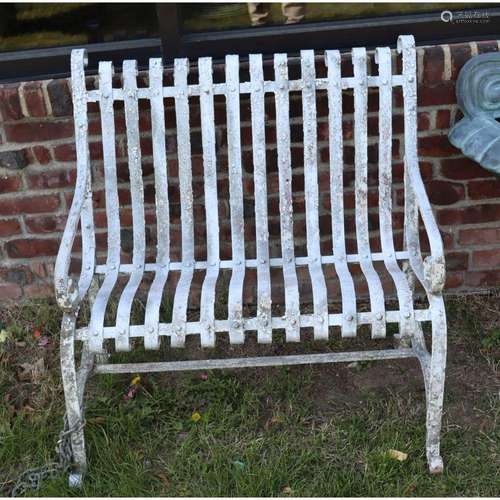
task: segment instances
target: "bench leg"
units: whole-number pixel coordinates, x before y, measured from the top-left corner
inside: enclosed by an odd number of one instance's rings
[[[61,370],[66,406],[66,412],[69,429],[74,429],[70,436],[74,467],[69,479],[70,486],[77,487],[81,485],[82,479],[86,469],[86,458],[83,427],[83,413],[80,398],[80,394],[83,399],[83,387],[79,388],[78,379],[84,379],[84,371],[79,372],[80,377],[77,376],[75,364],[74,347],[74,342],[76,318],[76,312],[64,314],[62,322],[60,346],[61,366]],[[88,357],[84,360],[85,366],[88,366]]]
[[[443,405],[445,376],[447,331],[444,303],[441,295],[434,295],[430,298],[430,302],[432,313],[432,350],[426,387],[427,411],[427,435],[426,444],[428,465],[431,473],[438,474],[443,472],[443,461],[440,455],[440,439],[442,412]]]

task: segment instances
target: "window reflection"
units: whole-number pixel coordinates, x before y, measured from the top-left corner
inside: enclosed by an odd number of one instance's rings
[[[149,3],[119,3],[107,4],[73,3],[1,3],[0,8],[0,52],[15,50],[127,40],[159,36],[155,4]]]
[[[452,10],[471,8],[471,4],[459,3],[378,3],[370,2],[354,3],[306,3],[200,3],[178,4],[182,17],[182,29],[184,33],[235,29],[242,28],[289,24],[305,22],[335,21],[393,15],[400,15],[429,12],[440,12],[445,9]]]
[[[259,26],[266,25],[270,21],[271,5],[270,3],[247,3],[251,26]],[[285,24],[294,24],[303,21],[305,17],[306,7],[306,3],[282,3],[281,8],[282,14],[285,20]]]

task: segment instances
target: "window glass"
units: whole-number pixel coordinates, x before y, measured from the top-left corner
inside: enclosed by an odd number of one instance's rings
[[[316,3],[192,3],[188,4],[180,4],[183,32],[194,32],[209,31],[286,24],[302,22],[335,21],[350,19],[429,12],[447,10],[457,10],[474,7],[472,4],[459,3]]]
[[[158,36],[158,27],[155,4],[151,3],[107,3],[102,4],[78,3],[0,3],[0,52],[58,46],[127,40],[154,37]]]

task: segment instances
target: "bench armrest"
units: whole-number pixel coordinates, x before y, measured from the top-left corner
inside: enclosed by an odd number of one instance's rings
[[[427,292],[431,294],[438,294],[442,292],[445,281],[445,262],[443,245],[441,235],[433,214],[432,210],[421,176],[417,160],[406,157],[405,162],[405,219],[404,223],[405,243],[409,256],[410,265]],[[420,250],[419,223],[419,213],[422,219],[429,241],[431,255],[423,259]]]
[[[54,272],[55,284],[55,294],[58,305],[66,312],[72,312],[76,311],[91,282],[95,265],[95,240],[92,205],[90,164],[89,159],[88,138],[87,101],[84,69],[87,63],[86,50],[76,49],[71,52],[71,70],[73,109],[75,129],[75,140],[77,155],[77,179],[72,203],[56,260]],[[79,220],[81,220],[82,250],[82,270],[77,284],[69,275],[69,269],[71,258],[71,252],[78,227]]]

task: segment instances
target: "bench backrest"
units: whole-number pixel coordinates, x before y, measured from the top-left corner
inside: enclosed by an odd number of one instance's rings
[[[198,59],[198,82],[188,81],[190,65],[187,59],[175,59],[172,82],[166,82],[161,59],[150,59],[147,86],[138,85],[136,61],[123,61],[122,86],[118,87],[111,62],[100,62],[96,90],[87,90],[85,79],[85,50],[72,51],[72,84],[79,174],[90,170],[88,103],[97,103],[100,113],[107,236],[106,263],[97,266],[97,272],[113,270],[139,273],[165,266],[174,271],[190,265],[207,270],[243,266],[256,268],[259,285],[269,280],[270,267],[282,264],[285,277],[288,266],[305,265],[311,259],[320,259],[324,263],[340,260],[355,262],[384,260],[384,255],[395,255],[392,220],[392,152],[393,88],[402,88],[404,115],[404,155],[416,159],[416,61],[413,36],[400,36],[397,47],[402,54],[402,72],[396,72],[392,51],[386,47],[376,49],[372,75],[368,73],[369,59],[364,48],[352,49],[352,76],[343,76],[341,54],[335,50],[326,50],[322,62],[311,50],[302,51],[300,57],[300,78],[290,79],[287,54],[274,54],[274,78],[264,78],[265,68],[261,54],[250,54],[248,62],[248,81],[240,81],[241,64],[238,56],[228,55],[225,60],[225,81],[214,83],[211,57]],[[349,254],[345,234],[344,151],[342,94],[352,91],[354,107],[354,214],[357,251]],[[381,252],[372,252],[370,240],[368,165],[368,97],[370,89],[377,89],[379,103],[377,153],[378,173],[378,201]],[[120,214],[124,219],[117,169],[117,127],[123,125],[126,132],[126,152],[129,174],[133,239],[132,263],[124,264],[122,259]],[[202,157],[203,199],[207,224],[201,236],[207,255],[199,260],[196,255],[197,234],[193,187],[192,130],[193,109],[190,105],[193,99],[199,100]],[[293,146],[291,133],[299,127],[299,142],[303,142],[303,194],[305,209],[305,255],[297,257],[294,236]],[[149,261],[147,240],[149,222],[145,202],[143,151],[152,147],[154,178],[154,205],[156,225],[156,249],[153,262]],[[250,96],[252,177],[250,208],[244,195],[245,172],[242,161],[241,98]],[[329,173],[327,178],[319,176],[318,153],[317,95],[320,91],[326,95],[329,110],[327,132]],[[216,115],[223,98],[227,135],[227,168],[229,200],[220,196]],[[269,186],[269,156],[266,152],[266,126],[269,118],[265,95],[274,97],[278,189]],[[332,251],[324,252],[321,246],[319,180],[327,182],[330,202]],[[269,228],[269,199],[271,189],[278,190],[280,257],[270,255]],[[91,207],[83,215],[82,236],[84,250],[95,247]],[[151,126],[151,145],[141,136],[140,107],[148,103]],[[291,93],[301,93],[302,123],[290,122]],[[248,233],[245,220],[255,217],[255,253],[248,259]],[[180,210],[181,256],[175,254],[173,236],[179,213],[172,213],[173,201]],[[220,227],[221,211],[225,206],[230,218],[230,231]],[[174,154],[165,131],[174,126],[176,144]],[[124,106],[124,125],[117,122],[116,103]],[[316,69],[321,61],[326,67],[326,74],[318,78]],[[179,198],[171,200],[173,181]],[[230,252],[220,248],[230,241]],[[84,275],[79,287],[87,286]],[[90,188],[90,177],[84,177]]]

